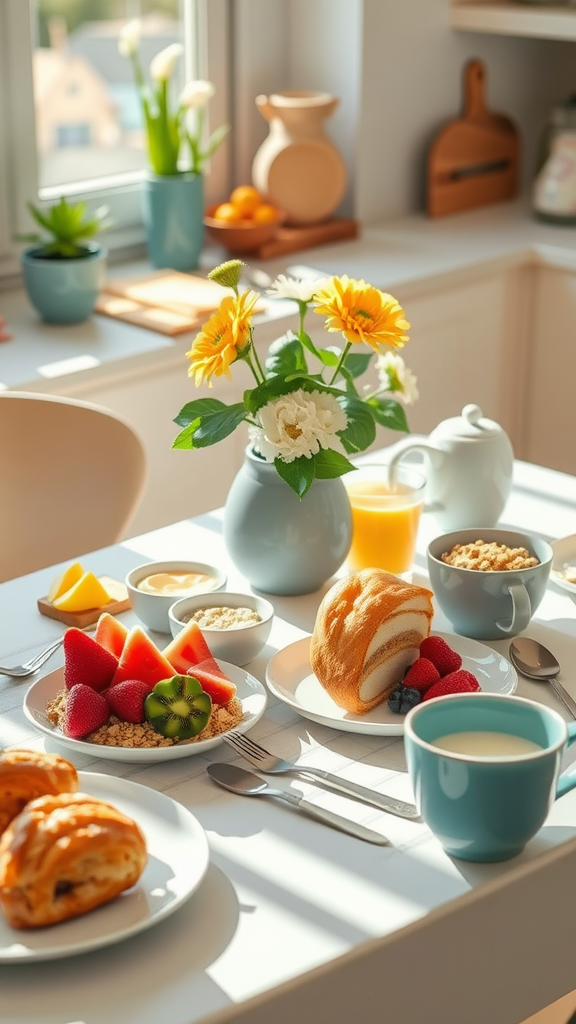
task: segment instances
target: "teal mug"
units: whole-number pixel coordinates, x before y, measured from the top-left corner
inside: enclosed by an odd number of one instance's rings
[[[418,704],[405,718],[404,739],[408,769],[421,817],[449,854],[468,861],[485,862],[506,860],[518,854],[542,826],[555,799],[576,787],[576,774],[560,776],[561,759],[564,749],[576,741],[576,722],[566,723],[557,712],[541,704],[520,697],[479,693],[443,696]]]

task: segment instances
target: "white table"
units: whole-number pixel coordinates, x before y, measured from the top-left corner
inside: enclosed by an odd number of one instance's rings
[[[66,960],[0,966],[0,1021],[4,1024],[160,1024],[236,1022],[240,1024],[380,1023],[515,1024],[576,986],[576,791],[557,801],[543,829],[519,858],[499,865],[476,865],[449,859],[422,824],[405,821],[289,778],[278,783],[302,789],[319,801],[386,833],[394,844],[391,849],[368,845],[310,820],[271,800],[248,800],[223,792],[211,783],[205,770],[209,760],[238,760],[225,744],[200,755],[160,764],[142,765],[81,756],[72,758],[80,769],[125,777],[164,792],[191,809],[207,832],[211,853],[210,869],[196,894],[170,918],[123,943]],[[335,771],[404,799],[413,799],[404,765],[402,740],[342,733],[317,725],[270,697],[267,711],[252,733],[278,753]],[[214,512],[82,557],[84,566],[122,579],[128,569],[151,558],[200,557],[226,566],[230,590],[246,584],[227,561],[221,538],[221,512]],[[518,462],[513,492],[501,521],[503,525],[534,530],[551,539],[576,532],[576,479]],[[17,662],[41,649],[62,627],[39,614],[35,606],[58,570],[58,566],[0,585],[0,662]],[[571,596],[552,583],[527,633],[553,649],[563,666],[563,684],[576,696],[576,606]],[[262,680],[272,653],[311,631],[320,594],[297,598],[274,598],[276,616],[268,647],[248,669]],[[0,743],[43,748],[44,741],[23,718],[22,699],[29,683],[0,678]],[[425,577],[424,544],[441,530],[430,516],[423,516],[415,577]],[[521,680],[518,692],[561,708],[548,688]],[[58,653],[42,671],[52,670],[62,662]],[[449,631],[439,613],[433,627]],[[490,645],[506,653],[507,641]]]

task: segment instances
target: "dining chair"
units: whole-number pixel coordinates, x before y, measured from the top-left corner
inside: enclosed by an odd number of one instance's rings
[[[117,542],[123,537],[140,501],[147,478],[147,461],[143,443],[126,420],[103,407],[76,399],[26,392],[0,391],[0,582]]]

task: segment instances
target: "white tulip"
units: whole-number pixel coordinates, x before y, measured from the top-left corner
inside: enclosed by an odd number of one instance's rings
[[[120,32],[118,43],[118,48],[119,52],[122,56],[129,57],[133,56],[137,51],[139,46],[141,34],[141,25],[139,19],[133,19],[125,25]]]
[[[215,86],[211,82],[203,80],[194,80],[188,82],[182,90],[179,101],[181,106],[189,109],[205,107],[210,99],[215,95]]]
[[[152,78],[158,82],[166,81],[171,78],[176,62],[183,52],[183,47],[180,43],[175,43],[170,45],[156,55],[151,62],[150,67],[150,73]]]

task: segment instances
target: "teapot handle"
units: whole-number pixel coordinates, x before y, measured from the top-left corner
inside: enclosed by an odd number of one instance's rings
[[[414,435],[401,440],[388,448],[388,454],[392,457],[389,459],[390,477],[393,478],[395,471],[402,460],[409,452],[416,451],[423,452],[430,460],[434,468],[438,468],[443,460],[443,453],[427,443],[427,437]]]

